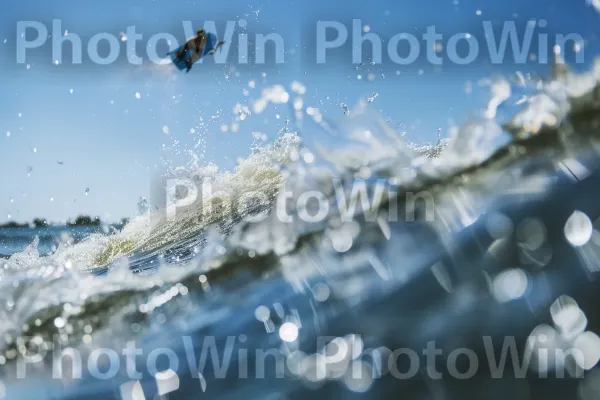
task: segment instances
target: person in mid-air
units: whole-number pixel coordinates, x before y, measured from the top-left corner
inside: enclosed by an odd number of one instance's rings
[[[217,36],[211,33],[207,33],[204,29],[199,29],[196,34],[196,36],[188,40],[182,48],[176,53],[177,59],[184,60],[187,68],[186,73],[191,69],[193,64],[202,56],[214,54],[219,47],[225,42],[223,41],[217,42]]]

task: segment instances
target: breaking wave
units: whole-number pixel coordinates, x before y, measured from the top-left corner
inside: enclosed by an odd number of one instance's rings
[[[231,172],[221,172],[215,165],[180,168],[169,172],[172,176],[200,176],[212,183],[215,196],[203,200],[202,205],[166,220],[162,209],[153,209],[129,222],[121,231],[111,234],[94,234],[78,244],[63,243],[50,255],[40,256],[37,240],[20,253],[0,262],[0,317],[3,322],[0,345],[5,353],[15,348],[15,339],[21,335],[48,337],[57,332],[65,335],[75,344],[93,327],[93,332],[109,331],[124,338],[133,335],[129,327],[131,321],[151,321],[153,310],[165,303],[165,292],[172,298],[195,291],[204,292],[207,281],[213,282],[244,269],[255,275],[278,270],[288,282],[300,290],[305,279],[315,274],[331,276],[352,271],[351,265],[367,261],[385,281],[395,276],[407,280],[417,269],[410,260],[423,254],[410,254],[416,239],[390,239],[392,229],[384,218],[397,208],[405,209],[408,193],[428,193],[435,202],[435,221],[426,218],[428,210],[416,205],[413,214],[440,237],[448,237],[473,223],[506,190],[543,191],[548,182],[540,178],[540,171],[550,171],[558,163],[595,143],[600,121],[600,62],[587,73],[577,75],[558,65],[552,78],[544,81],[522,76],[490,82],[492,97],[480,117],[452,130],[450,137],[426,146],[407,143],[383,118],[362,103],[339,120],[331,120],[315,111],[298,129],[280,131],[274,143],[257,148]],[[308,191],[320,192],[331,206],[317,223],[293,217],[310,210],[297,209],[298,198]],[[341,148],[309,147],[303,143],[302,132],[311,129],[337,133],[348,143]],[[386,190],[365,209],[345,210],[339,204],[341,195],[348,201],[357,200],[356,182],[364,182],[367,193],[373,194],[378,183],[385,182]],[[509,122],[497,121],[496,108],[516,98],[524,98],[522,107]],[[245,204],[258,191],[268,200],[262,205],[251,204],[235,217],[224,212],[231,201]],[[405,257],[402,269],[388,267],[372,249],[385,244],[388,258]],[[351,276],[346,275],[345,298],[360,296]],[[291,222],[282,221],[274,210],[278,204],[286,204],[286,215],[292,216]],[[325,260],[320,268],[302,266]],[[230,197],[219,197],[218,191],[226,191]],[[309,246],[312,259],[303,252]],[[281,194],[292,193],[282,202]],[[369,290],[360,292],[367,297]]]

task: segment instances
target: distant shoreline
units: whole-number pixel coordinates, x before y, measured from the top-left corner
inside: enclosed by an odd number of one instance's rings
[[[45,219],[37,218],[28,223],[20,223],[12,221],[0,224],[0,229],[36,228],[53,227],[98,227],[104,225],[123,226],[129,221],[125,218],[118,222],[108,223],[103,223],[99,217],[79,216],[75,220],[71,220],[61,224],[56,224],[49,222]],[[2,254],[0,254],[0,258],[2,258]]]

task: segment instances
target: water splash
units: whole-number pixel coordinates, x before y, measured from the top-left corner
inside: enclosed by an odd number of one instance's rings
[[[93,235],[79,244],[62,243],[50,256],[40,256],[37,239],[24,251],[2,261],[4,267],[0,272],[0,313],[6,323],[2,333],[22,334],[23,326],[48,334],[68,327],[72,319],[88,320],[92,317],[109,325],[134,304],[143,304],[146,316],[152,305],[159,307],[188,292],[191,279],[208,292],[212,276],[222,270],[248,265],[258,269],[280,267],[296,288],[303,286],[306,265],[312,265],[299,250],[309,242],[317,255],[327,261],[317,267],[349,271],[364,260],[381,277],[391,278],[389,268],[375,253],[361,250],[365,235],[373,240],[391,241],[395,239],[390,229],[380,222],[376,236],[358,222],[358,215],[351,214],[351,221],[344,221],[340,212],[332,209],[320,223],[314,224],[299,221],[284,223],[267,208],[259,210],[263,218],[258,222],[249,221],[253,213],[241,213],[239,220],[224,223],[226,215],[205,205],[226,204],[254,193],[264,193],[271,202],[281,201],[284,191],[297,201],[301,194],[313,190],[323,193],[327,201],[336,202],[335,178],[350,183],[355,177],[368,182],[382,180],[397,190],[380,199],[378,205],[384,205],[402,196],[401,189],[427,188],[435,195],[440,229],[452,230],[456,219],[463,225],[471,224],[481,214],[478,199],[491,197],[500,186],[481,189],[482,176],[489,177],[497,166],[486,164],[501,155],[505,166],[535,151],[535,142],[526,141],[542,134],[551,142],[554,133],[593,124],[583,111],[597,110],[596,88],[600,77],[600,63],[589,73],[578,75],[561,69],[523,104],[523,108],[504,126],[496,120],[498,109],[513,93],[506,80],[492,88],[492,98],[481,116],[451,130],[449,138],[443,138],[441,129],[435,144],[420,146],[408,143],[377,112],[359,105],[352,113],[344,103],[345,117],[330,120],[314,108],[297,110],[319,118],[317,127],[339,133],[346,145],[330,149],[320,145],[314,149],[303,148],[300,134],[283,132],[272,144],[258,147],[231,172],[223,172],[215,165],[201,165],[197,159],[188,166],[170,169],[169,174],[185,176],[196,175],[213,183],[213,193],[226,189],[233,197],[208,197],[202,207],[192,209],[166,222],[161,213],[143,206],[139,214],[118,233]],[[502,301],[522,297],[528,281],[516,270],[497,277],[496,294]],[[274,86],[263,91],[252,110],[262,112],[270,104],[286,103],[290,97],[284,86]],[[576,244],[589,240],[589,222],[576,215],[564,232]],[[287,342],[294,342],[302,332],[295,321],[286,321],[277,330]],[[335,295],[340,297],[340,289],[321,284],[312,288],[317,301],[325,301]],[[364,286],[348,283],[342,288],[345,294],[358,297]],[[358,391],[369,386],[368,382],[346,381],[347,385]],[[292,84],[291,91],[299,95],[306,92],[302,85]],[[507,283],[517,282],[519,291],[507,292]],[[478,182],[477,190],[461,188],[470,181]],[[452,285],[447,276],[443,278],[445,291],[452,291]],[[267,313],[262,308],[256,317],[267,323]],[[152,269],[152,273],[132,273],[135,268]],[[290,215],[307,211],[291,205]],[[581,347],[589,346],[592,341],[583,337]],[[88,272],[109,272],[99,278]],[[408,267],[402,272],[408,276],[411,272]],[[400,240],[395,251],[403,248]],[[588,133],[594,130],[574,130]]]

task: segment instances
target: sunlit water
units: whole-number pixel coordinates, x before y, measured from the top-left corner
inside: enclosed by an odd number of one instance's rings
[[[150,209],[116,233],[89,233],[83,241],[77,229],[49,236],[30,231],[2,231],[2,253],[11,254],[27,239],[29,246],[0,262],[0,331],[2,394],[7,398],[201,398],[352,398],[358,396],[448,399],[477,398],[597,398],[600,377],[592,371],[600,358],[600,327],[595,307],[600,260],[598,146],[598,68],[580,76],[565,72],[526,92],[529,100],[511,122],[501,127],[494,110],[511,96],[514,88],[506,81],[494,83],[490,105],[479,120],[469,121],[435,146],[416,147],[407,143],[363,103],[334,122],[312,109],[298,129],[280,132],[275,142],[256,149],[231,173],[222,173],[213,167],[174,170],[169,176],[200,175],[218,189],[229,190],[233,197],[220,199],[222,204],[261,192],[266,202],[251,205],[234,217],[206,204],[165,220],[163,210]],[[433,379],[422,365],[409,380],[392,376],[387,360],[394,349],[411,348],[419,353],[433,340],[443,352],[437,363],[442,373],[453,349],[469,348],[479,355],[482,366],[471,379]],[[520,350],[533,354],[525,379],[516,379],[510,362],[503,380],[491,379],[483,337],[495,339],[494,349],[501,352],[504,336],[514,337]],[[136,364],[142,376],[132,378],[123,362],[116,372],[100,380],[85,365],[95,348],[113,349],[120,355],[131,340],[143,351]],[[73,379],[69,361],[57,380],[52,358],[27,358],[26,380],[18,378],[20,356],[37,354],[43,341],[79,350],[84,365],[82,379]],[[567,373],[557,392],[555,380],[539,380],[539,371],[549,373],[558,365],[540,357],[547,348],[581,349],[586,358],[565,361]],[[220,354],[232,349],[224,376],[208,362],[202,371],[195,370],[207,338],[213,338]],[[308,128],[343,134],[346,145],[334,148],[306,147],[301,133]],[[273,350],[284,363],[282,378],[273,365],[257,370],[256,349]],[[339,204],[352,201],[352,189],[368,193],[369,207],[347,212]],[[299,200],[309,191],[321,193],[328,210],[312,221],[318,210]],[[150,353],[158,348],[172,350],[176,366],[164,354],[151,369],[147,363]],[[281,87],[266,92],[262,102],[281,101]],[[577,367],[590,372],[584,380],[568,378]],[[398,368],[405,374],[410,365],[400,359]],[[289,221],[281,218],[282,203]]]

